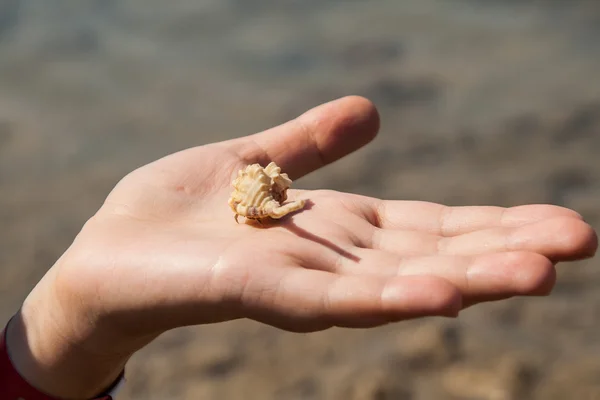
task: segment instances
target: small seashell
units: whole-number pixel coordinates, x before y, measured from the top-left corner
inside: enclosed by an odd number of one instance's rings
[[[240,215],[248,219],[260,220],[266,218],[279,219],[292,212],[302,209],[305,205],[305,200],[299,200],[283,204],[287,199],[287,191],[291,185],[292,181],[286,173],[281,173],[281,168],[272,162],[264,168],[257,164],[248,165],[244,170],[239,170],[238,175],[232,183],[234,190],[229,199],[228,203],[235,214],[236,223]]]

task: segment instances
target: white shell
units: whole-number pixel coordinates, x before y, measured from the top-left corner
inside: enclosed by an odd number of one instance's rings
[[[264,168],[257,164],[248,165],[244,170],[240,170],[237,177],[232,183],[234,190],[231,195],[228,203],[235,214],[236,222],[239,214],[249,219],[261,219],[269,217],[275,219],[279,219],[292,212],[302,209],[305,205],[305,200],[299,200],[284,204],[287,199],[287,191],[291,185],[292,181],[286,173],[281,173],[281,169],[273,161]]]

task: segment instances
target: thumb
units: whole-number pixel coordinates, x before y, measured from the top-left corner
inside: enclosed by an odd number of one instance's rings
[[[288,122],[268,130],[231,141],[234,150],[248,163],[260,163],[264,166],[273,160],[293,179],[297,179],[337,160],[359,149],[374,139],[379,129],[379,115],[373,103],[363,97],[348,96],[316,107]]]

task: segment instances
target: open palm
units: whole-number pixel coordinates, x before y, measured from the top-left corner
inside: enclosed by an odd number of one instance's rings
[[[290,190],[290,198],[307,198],[306,209],[263,225],[236,223],[227,203],[234,175],[249,163],[275,161],[293,180],[340,158],[373,140],[378,129],[378,116],[371,103],[361,98],[349,97],[323,105],[283,125],[255,135],[178,152],[134,171],[119,183],[95,217],[90,220],[56,269],[55,279],[70,288],[67,292],[95,306],[94,313],[110,315],[135,334],[159,332],[179,326],[249,318],[291,331],[315,331],[333,326],[368,327],[415,317],[433,315],[455,316],[461,309],[475,303],[521,295],[548,295],[555,282],[555,262],[588,257],[596,252],[596,234],[575,211],[548,205],[532,205],[506,209],[498,207],[451,207],[422,202],[383,200],[340,192]]]

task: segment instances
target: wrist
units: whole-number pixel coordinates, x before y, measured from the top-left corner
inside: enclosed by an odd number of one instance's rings
[[[6,333],[7,350],[14,367],[23,378],[40,391],[52,396],[65,399],[90,399],[100,394],[116,382],[122,372],[127,361],[133,352],[112,353],[99,345],[101,334],[92,321],[83,329],[74,327],[82,327],[83,316],[74,311],[65,315],[62,310],[52,299],[39,297],[40,289],[36,288],[25,301],[22,307],[9,323]]]

